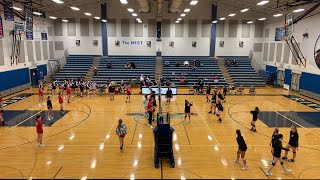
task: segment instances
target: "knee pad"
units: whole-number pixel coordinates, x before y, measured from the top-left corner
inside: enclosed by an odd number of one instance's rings
[[[291,151],[287,148],[284,148],[285,151]]]
[[[293,154],[296,154],[296,151],[293,151]]]
[[[272,166],[275,166],[277,164],[273,162],[272,161]]]
[[[282,165],[283,165],[283,161],[279,163],[281,164]]]

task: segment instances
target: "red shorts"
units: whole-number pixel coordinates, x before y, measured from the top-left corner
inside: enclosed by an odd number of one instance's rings
[[[37,130],[38,135],[39,134],[43,134],[43,130],[41,129],[42,130]]]
[[[125,137],[125,134],[121,134],[120,137]]]
[[[48,106],[47,107],[48,110],[52,109],[52,107]]]

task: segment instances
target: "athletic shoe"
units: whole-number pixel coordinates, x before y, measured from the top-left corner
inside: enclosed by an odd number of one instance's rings
[[[150,124],[150,128],[153,129],[153,126],[151,125]]]
[[[52,118],[48,117],[48,121],[52,120],[50,119]]]
[[[41,148],[45,147],[45,145],[43,144],[39,144],[40,149]]]
[[[282,157],[282,160],[287,160],[289,158],[286,157]]]
[[[266,174],[267,176],[271,176],[274,175],[270,172],[267,172]]]
[[[293,171],[290,169],[286,169],[285,172],[285,174],[288,174]]]
[[[236,160],[235,160],[232,162],[239,164],[240,163],[238,159]]]
[[[212,113],[212,111],[207,112],[210,113]]]
[[[293,159],[289,159],[288,162],[295,162],[295,160]]]
[[[240,169],[244,170],[248,170],[248,166],[246,165],[245,165]]]

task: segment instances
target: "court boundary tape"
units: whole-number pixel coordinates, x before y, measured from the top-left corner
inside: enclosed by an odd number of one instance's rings
[[[194,103],[194,106],[197,110],[198,114],[200,115],[202,120],[206,125],[213,137],[217,143],[218,146],[220,146],[220,143],[219,142],[213,133],[211,129],[207,123],[204,119],[202,115],[196,105]]]

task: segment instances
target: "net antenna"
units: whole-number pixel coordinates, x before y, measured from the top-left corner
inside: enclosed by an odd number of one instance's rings
[[[294,31],[294,24],[293,17],[292,13],[285,15],[284,35],[284,39],[286,42],[295,60],[299,66],[304,65],[302,66],[306,67],[306,59],[303,54],[301,50],[299,45],[293,35]]]

